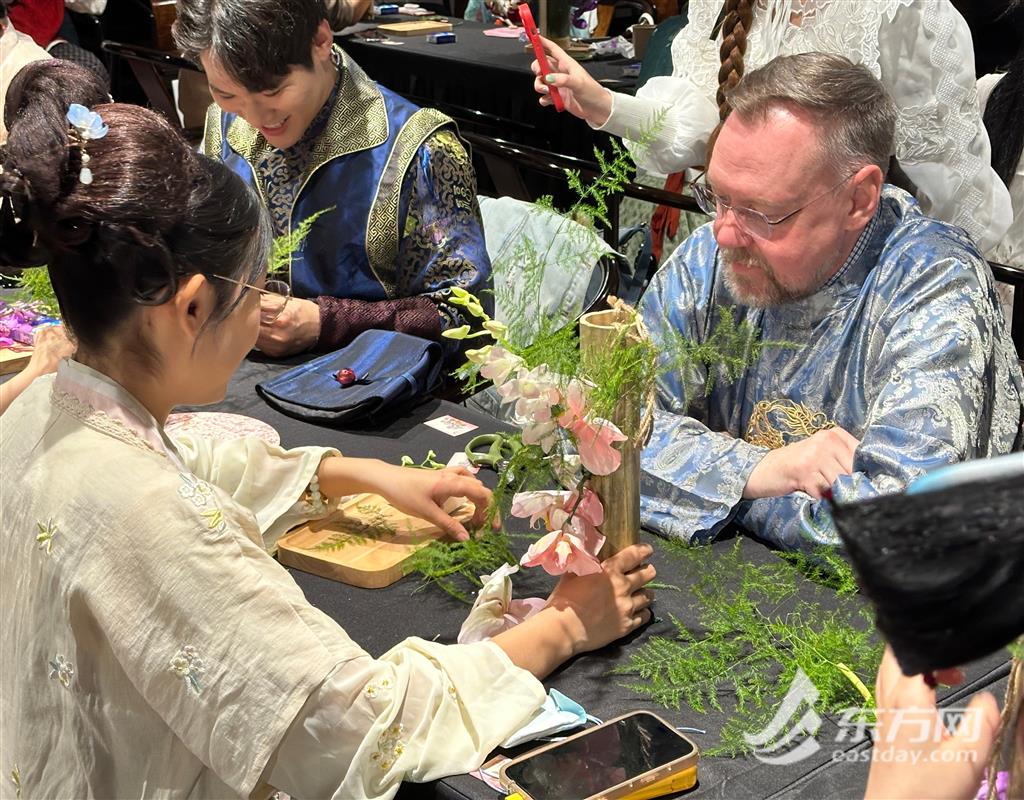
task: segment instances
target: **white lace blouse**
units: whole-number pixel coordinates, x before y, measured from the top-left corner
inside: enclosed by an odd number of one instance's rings
[[[895,153],[908,177],[918,186],[917,195],[926,213],[965,228],[985,252],[996,246],[1010,226],[1012,214],[1009,194],[990,166],[990,144],[980,116],[974,76],[973,42],[966,22],[947,0],[757,0],[744,63],[748,70],[760,67],[777,56],[816,51],[839,53],[868,67],[884,84],[899,108]],[[651,127],[655,115],[664,111],[665,117],[645,153],[634,152],[643,168],[661,174],[704,163],[707,138],[719,121],[715,98],[721,36],[710,38],[722,6],[722,0],[690,0],[688,23],[672,41],[674,76],[652,78],[634,97],[613,93],[612,113],[601,129],[633,141]]]

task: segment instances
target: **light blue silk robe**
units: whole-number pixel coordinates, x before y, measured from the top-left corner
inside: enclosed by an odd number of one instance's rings
[[[795,343],[796,349],[770,348],[733,384],[720,377],[705,398],[709,369],[700,366],[685,376],[668,371],[659,380],[654,432],[642,456],[642,525],[661,534],[695,542],[709,541],[731,522],[786,550],[838,542],[826,505],[802,492],[745,502],[741,496],[750,473],[768,451],[765,439],[788,445],[833,422],[859,439],[853,474],[839,477],[830,488],[837,503],[900,491],[913,478],[942,465],[1021,449],[1024,379],[998,306],[991,271],[968,236],[960,228],[923,216],[913,197],[886,185],[879,209],[840,271],[813,296],[767,310],[745,307],[733,300],[721,274],[717,246],[710,223],[692,234],[661,268],[641,302],[641,314],[654,339],[666,347],[669,330],[696,341],[705,341],[723,308],[734,308],[737,322],[747,320],[760,331],[762,339]]]

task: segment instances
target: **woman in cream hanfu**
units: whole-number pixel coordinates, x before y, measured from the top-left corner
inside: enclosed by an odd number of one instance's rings
[[[5,797],[265,797],[275,789],[300,797],[390,797],[402,780],[425,781],[475,768],[496,745],[531,718],[545,697],[539,678],[577,652],[602,646],[649,620],[647,546],[624,550],[597,575],[565,578],[537,616],[485,643],[447,646],[412,637],[374,659],[328,617],[310,605],[286,571],[264,552],[262,535],[325,512],[333,496],[372,489],[405,511],[447,526],[454,536],[466,535],[440,508],[450,496],[468,496],[482,511],[490,496],[476,479],[458,470],[431,473],[402,470],[375,460],[343,458],[327,447],[284,450],[249,439],[230,444],[168,437],[162,424],[173,405],[213,402],[223,397],[230,376],[256,339],[271,230],[258,198],[225,166],[193,152],[160,116],[132,105],[62,106],[41,65],[13,90],[19,108],[0,171],[0,192],[16,213],[4,216],[3,248],[34,244],[44,252],[64,319],[78,347],[53,376],[40,377],[11,405],[0,426],[3,502],[0,572],[0,751]]]

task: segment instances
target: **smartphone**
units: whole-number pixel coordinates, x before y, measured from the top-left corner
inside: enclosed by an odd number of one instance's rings
[[[658,716],[645,710],[621,716],[557,742],[534,750],[504,765],[500,771],[500,778],[510,792],[516,792],[532,800],[587,800],[591,798],[614,800],[655,796],[683,790],[695,786],[698,750],[695,744]]]
[[[533,48],[535,56],[539,66],[541,77],[545,76],[551,72],[547,58],[541,42],[539,32],[531,11],[527,3],[523,1],[517,8],[527,36]],[[559,112],[565,111],[565,107],[559,91],[556,87],[550,86],[549,90],[555,109]]]

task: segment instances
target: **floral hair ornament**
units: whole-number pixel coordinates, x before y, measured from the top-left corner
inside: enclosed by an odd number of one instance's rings
[[[72,103],[69,107],[66,117],[72,129],[72,135],[80,150],[82,167],[79,174],[80,183],[87,185],[92,184],[93,180],[92,172],[88,166],[90,159],[85,146],[87,141],[100,139],[106,136],[109,129],[98,112],[93,112],[80,104]]]

